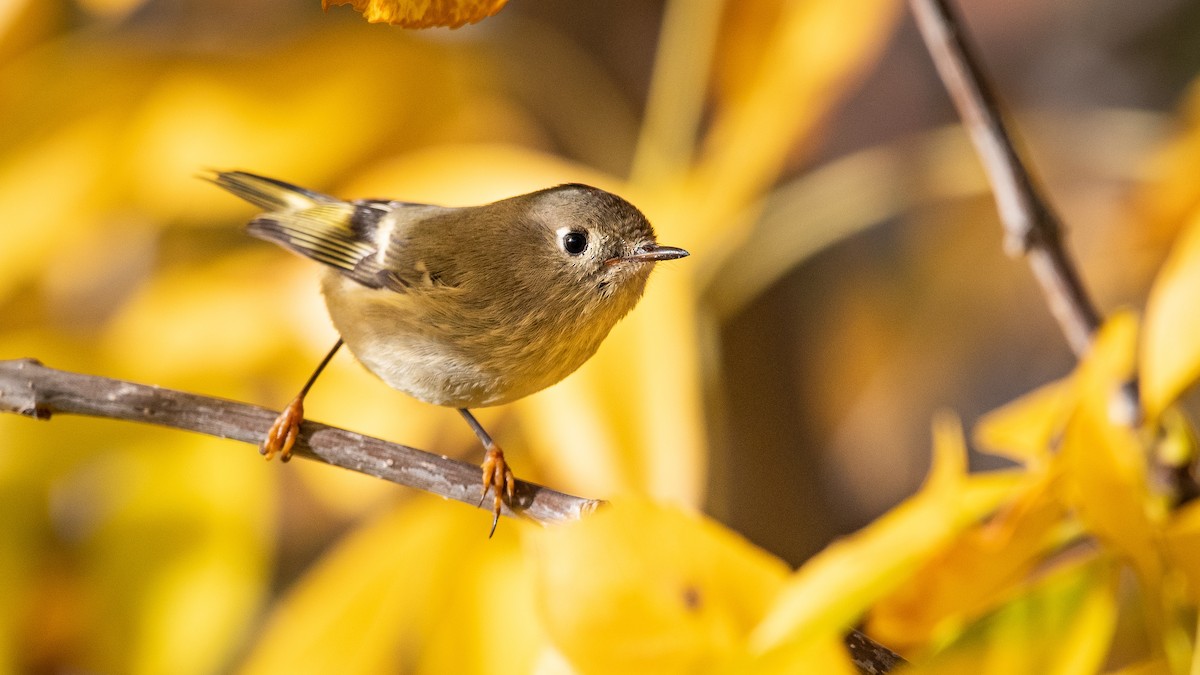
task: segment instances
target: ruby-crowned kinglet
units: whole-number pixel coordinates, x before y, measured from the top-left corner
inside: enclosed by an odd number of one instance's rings
[[[467,409],[506,403],[546,388],[572,373],[595,352],[614,324],[634,307],[641,295],[654,262],[685,257],[684,249],[658,245],[651,225],[635,206],[611,193],[581,184],[562,185],[476,207],[454,208],[387,200],[344,201],[279,181],[243,172],[218,172],[206,179],[267,211],[250,222],[247,232],[327,265],[321,284],[332,321],[341,337],[290,406],[279,416],[261,450],[269,459],[277,450],[286,461],[303,417],[302,398],[342,341],[365,367],[389,385],[422,401],[459,409],[486,448],[483,495],[494,488],[494,530],[504,494],[512,501],[513,479],[500,450]]]

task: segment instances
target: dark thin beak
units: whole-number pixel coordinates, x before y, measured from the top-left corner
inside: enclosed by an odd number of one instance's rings
[[[638,247],[631,255],[606,260],[605,264],[610,265],[622,262],[650,262],[676,259],[685,257],[689,255],[688,251],[679,248],[654,244],[647,244]]]

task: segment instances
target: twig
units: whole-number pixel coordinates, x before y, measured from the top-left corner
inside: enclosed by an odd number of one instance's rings
[[[1036,185],[1015,147],[1001,117],[998,106],[960,21],[945,0],[909,0],[916,22],[937,69],[977,150],[992,187],[1006,235],[1006,249],[1011,255],[1025,255],[1042,288],[1052,312],[1077,358],[1085,354],[1101,321],[1100,314],[1088,296],[1062,241],[1060,221]]]
[[[278,413],[256,406],[108,378],[54,370],[30,359],[0,361],[0,412],[15,413],[39,419],[48,419],[54,414],[73,414],[149,423],[258,445]],[[356,471],[478,507],[482,486],[479,466],[314,422],[304,421],[293,451],[296,455]],[[517,480],[513,503],[519,515],[544,523],[571,521],[596,508],[602,502],[568,495],[535,484]],[[506,506],[503,512],[506,516],[518,515]]]
[[[844,643],[853,663],[860,673],[864,675],[880,675],[891,672],[898,665],[907,665],[907,661],[886,647],[876,642],[864,634],[856,630],[852,630],[844,639]]]

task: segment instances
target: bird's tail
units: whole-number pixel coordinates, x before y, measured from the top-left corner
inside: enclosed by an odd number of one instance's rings
[[[341,201],[333,197],[274,179],[240,171],[213,171],[200,176],[237,196],[267,211],[299,210],[322,204],[337,203]]]
[[[258,238],[273,242],[297,253],[342,270],[352,275],[364,272],[364,261],[375,253],[373,243],[360,237],[353,228],[354,204],[281,181],[240,171],[226,172],[217,171],[202,177],[266,211],[247,224],[247,232]]]

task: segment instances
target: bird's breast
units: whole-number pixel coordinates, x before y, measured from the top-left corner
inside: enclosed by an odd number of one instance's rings
[[[390,386],[423,401],[437,405],[472,408],[503,404],[526,396],[560,381],[579,367],[595,352],[611,327],[564,312],[552,312],[534,305],[517,312],[501,303],[482,302],[459,289],[444,288],[423,292],[401,292],[367,288],[332,270],[323,278],[323,290],[332,322],[351,352],[366,368]]]

